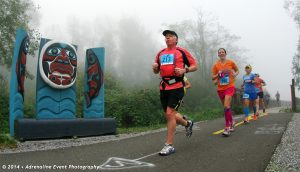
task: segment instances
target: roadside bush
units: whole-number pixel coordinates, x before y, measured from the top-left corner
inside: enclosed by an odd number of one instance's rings
[[[9,99],[8,84],[7,80],[0,75],[0,132],[3,133],[7,133],[8,131],[8,126],[9,108]]]
[[[105,109],[106,116],[115,117],[120,127],[146,126],[155,125],[164,122],[165,118],[162,111],[159,99],[158,91],[150,89],[145,89],[133,91],[129,91],[121,89],[117,90],[107,90]]]

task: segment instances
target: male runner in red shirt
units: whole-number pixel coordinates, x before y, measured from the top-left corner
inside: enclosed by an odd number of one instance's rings
[[[167,138],[164,148],[158,153],[161,155],[169,155],[176,152],[173,146],[173,142],[177,123],[182,125],[186,127],[186,134],[189,138],[192,134],[193,121],[184,119],[177,111],[182,100],[184,95],[184,74],[189,72],[193,72],[197,70],[197,63],[195,59],[188,51],[183,48],[177,46],[178,39],[178,35],[173,31],[169,30],[165,30],[163,33],[167,47],[162,50],[158,53],[152,66],[153,72],[156,74],[160,73],[160,76],[162,80],[160,83],[160,98],[162,106],[164,110],[167,121]]]

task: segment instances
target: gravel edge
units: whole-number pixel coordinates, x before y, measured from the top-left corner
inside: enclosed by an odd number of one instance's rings
[[[265,172],[299,172],[300,170],[300,113],[295,113],[292,118],[288,125],[286,130],[283,135],[280,143],[277,147],[271,159],[271,160],[266,169]]]
[[[70,138],[62,139],[40,140],[32,141],[18,142],[17,144],[17,148],[10,148],[0,149],[0,155],[3,154],[21,153],[26,152],[40,151],[49,150],[59,149],[79,146],[88,145],[106,142],[115,141],[136,137],[163,131],[166,131],[166,128],[160,128],[162,129],[158,129],[144,132],[136,133],[121,134],[115,135],[108,135],[100,136],[88,137]]]
[[[7,154],[20,153],[27,152],[42,151],[49,150],[62,149],[72,147],[73,147],[96,144],[105,142],[118,141],[135,137],[152,134],[168,130],[166,128],[162,128],[160,129],[153,130],[142,132],[130,133],[115,135],[98,136],[92,137],[86,137],[72,138],[62,139],[40,140],[32,141],[18,142],[17,144],[17,148],[10,148],[0,149],[0,155],[3,154]],[[176,131],[178,132],[185,131],[184,127],[180,126],[177,126]],[[207,120],[203,121],[195,122],[195,124],[194,129],[198,129],[197,124],[207,122]]]

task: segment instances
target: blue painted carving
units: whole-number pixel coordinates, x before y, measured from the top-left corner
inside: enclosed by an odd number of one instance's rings
[[[37,81],[36,108],[36,119],[69,119],[76,118],[76,100],[75,83],[77,72],[77,62],[76,47],[70,44],[53,41],[48,39],[42,38],[40,43],[39,58],[39,63],[37,71]]]
[[[91,48],[93,49],[88,49],[86,52],[85,75],[84,81],[85,85],[84,86],[84,93],[85,97],[84,102],[84,118],[103,118],[104,116],[104,73],[103,75],[104,67],[104,63],[105,49],[103,48]]]
[[[10,112],[9,116],[10,134],[12,136],[14,136],[14,121],[19,118],[23,118],[24,114],[24,84],[26,72],[26,60],[28,52],[29,46],[29,39],[27,33],[22,29],[17,29],[16,40],[13,55],[11,71],[10,92],[9,110]]]

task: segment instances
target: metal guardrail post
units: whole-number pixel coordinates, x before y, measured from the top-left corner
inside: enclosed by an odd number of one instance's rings
[[[296,110],[296,103],[295,88],[295,81],[296,80],[292,79],[291,92],[292,106],[292,111],[295,112]]]

